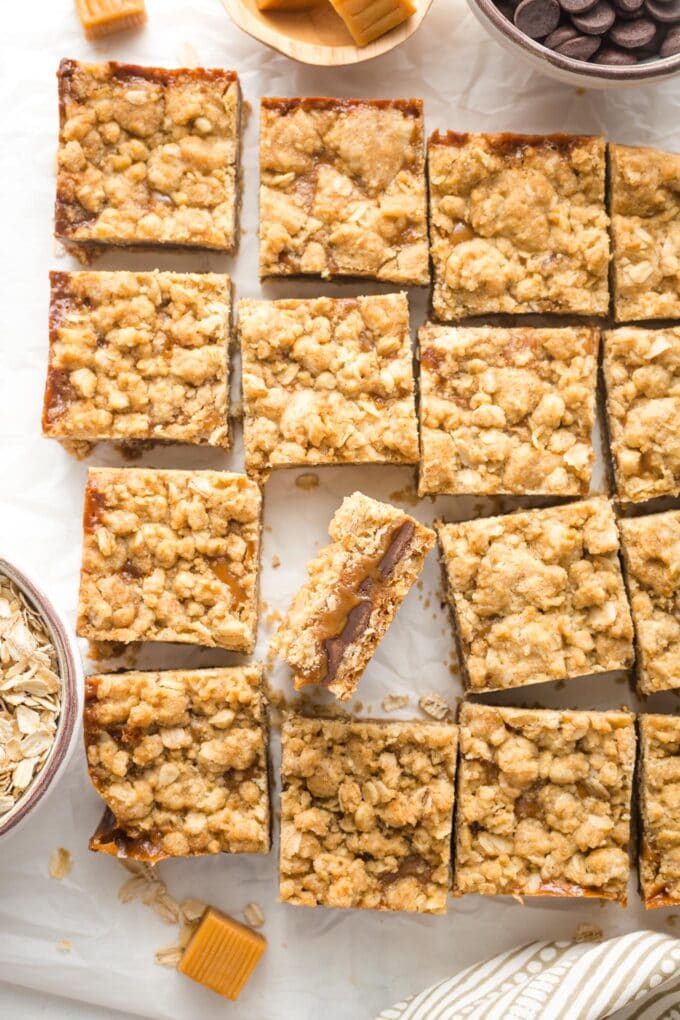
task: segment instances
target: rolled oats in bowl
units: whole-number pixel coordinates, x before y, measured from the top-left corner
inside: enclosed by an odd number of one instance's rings
[[[0,551],[0,838],[16,831],[55,786],[76,745],[82,693],[82,665],[75,635],[42,586],[14,562],[4,557]]]
[[[57,651],[44,618],[17,585],[5,575],[0,574],[0,819],[16,806],[31,787],[43,769],[54,745],[62,707],[62,690]]]

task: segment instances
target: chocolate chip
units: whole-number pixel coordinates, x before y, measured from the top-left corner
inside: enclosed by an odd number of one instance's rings
[[[655,37],[657,29],[653,21],[646,18],[640,18],[630,21],[617,21],[609,33],[610,40],[617,46],[627,49],[633,49],[647,45]]]
[[[390,575],[399,561],[403,558],[415,532],[415,525],[410,521],[406,521],[392,534],[389,547],[380,561],[377,568],[380,578],[384,579]]]
[[[600,49],[593,58],[593,62],[600,65],[609,65],[618,66],[633,65],[638,62],[637,56],[632,52],[619,49],[614,47],[607,46]]]
[[[561,8],[568,14],[579,14],[587,12],[595,6],[598,0],[559,0]]]
[[[645,7],[648,13],[655,19],[663,24],[680,21],[680,0],[670,0],[670,2],[659,2],[659,0],[645,0]]]
[[[636,12],[640,11],[643,6],[644,0],[614,0],[614,4],[617,12],[626,15],[633,14]]]
[[[549,35],[558,25],[560,18],[560,7],[557,0],[521,0],[514,13],[514,24],[525,34],[531,38],[538,39]]]
[[[622,11],[616,6],[616,14],[617,20],[623,20],[625,21],[634,20],[644,14],[644,9],[639,10],[631,12]]]
[[[600,46],[601,40],[595,36],[577,35],[576,37],[565,42],[554,48],[558,52],[574,59],[586,61],[590,59]]]
[[[561,25],[543,40],[543,45],[551,49],[555,49],[569,40],[576,38],[580,34],[570,25]]]
[[[559,54],[585,62],[590,61],[599,65],[627,66],[659,57],[671,57],[680,52],[680,0],[518,0],[494,0],[499,11],[523,33]],[[602,43],[601,36],[608,36]]]
[[[598,0],[598,3],[589,11],[582,15],[573,15],[571,18],[573,25],[581,32],[590,35],[601,35],[608,31],[614,23],[615,19],[615,11],[611,4],[606,0]]]
[[[680,26],[676,25],[669,30],[660,48],[660,56],[667,57],[680,53]]]

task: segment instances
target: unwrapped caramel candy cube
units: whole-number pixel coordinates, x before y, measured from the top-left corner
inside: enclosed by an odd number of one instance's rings
[[[76,6],[83,27],[88,38],[97,38],[119,31],[137,27],[146,21],[145,0],[76,0]]]
[[[319,4],[322,0],[256,0],[259,11],[299,11],[306,10]]]
[[[177,969],[189,978],[234,1001],[238,998],[265,950],[267,944],[264,937],[210,906],[202,916],[200,923],[185,949]]]
[[[357,46],[364,46],[399,25],[416,12],[416,7],[412,0],[331,0],[332,5],[345,23]]]

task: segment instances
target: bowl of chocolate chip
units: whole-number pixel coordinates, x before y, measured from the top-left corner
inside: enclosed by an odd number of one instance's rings
[[[592,88],[604,88],[662,81],[680,71],[680,0],[469,0],[470,7],[477,18],[506,49],[520,52],[532,67],[562,81]]]

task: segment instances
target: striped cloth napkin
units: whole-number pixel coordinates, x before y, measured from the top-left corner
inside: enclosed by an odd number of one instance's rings
[[[626,1020],[680,1020],[680,939],[644,930],[596,943],[560,942],[535,942],[509,951],[465,970],[381,1012],[374,1020],[602,1020],[624,1010]]]

